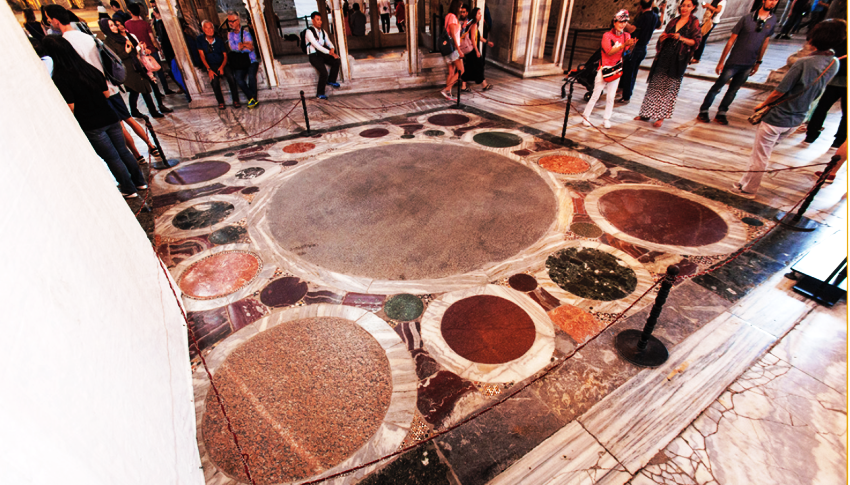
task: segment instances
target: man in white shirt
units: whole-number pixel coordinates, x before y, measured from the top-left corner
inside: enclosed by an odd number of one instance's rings
[[[94,38],[90,35],[80,31],[71,25],[67,10],[57,5],[49,5],[45,7],[45,12],[53,29],[62,32],[62,37],[69,42],[77,53],[87,62],[103,73],[102,62]],[[149,153],[158,157],[156,149],[147,136],[144,129],[131,117],[118,88],[106,79],[109,95],[108,102],[121,121],[130,126],[133,130],[148,146]],[[138,151],[132,138],[123,123],[122,128],[126,144],[137,160],[144,160]]]
[[[335,88],[341,87],[337,81],[340,65],[340,60],[339,55],[335,53],[334,46],[329,40],[327,35],[322,29],[322,20],[321,16],[317,11],[311,14],[312,27],[307,29],[305,35],[305,40],[307,44],[307,52],[309,61],[316,70],[318,74],[319,78],[317,89],[317,99],[327,99],[325,92],[326,84]],[[330,66],[330,74],[326,69],[325,65]]]

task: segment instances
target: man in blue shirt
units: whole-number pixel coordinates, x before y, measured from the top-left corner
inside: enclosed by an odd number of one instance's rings
[[[839,70],[839,64],[832,49],[846,41],[847,25],[845,21],[838,19],[832,19],[819,23],[810,34],[809,42],[817,51],[795,62],[780,83],[764,102],[756,106],[756,110],[777,102],[784,97],[785,100],[778,103],[765,115],[758,127],[753,149],[747,171],[737,183],[733,184],[731,192],[745,198],[751,199],[755,198],[773,150],[780,139],[794,132],[804,121],[811,103],[822,94],[826,86]]]
[[[776,7],[778,0],[764,0],[762,6],[752,15],[748,15],[741,18],[732,29],[732,34],[724,48],[715,71],[720,76],[709,90],[701,106],[697,119],[702,122],[709,123],[709,110],[717,95],[727,82],[731,82],[715,116],[715,121],[724,125],[728,125],[726,114],[738,91],[745,83],[750,76],[756,73],[776,27],[777,19],[771,15],[771,10]]]
[[[630,32],[637,41],[633,47],[630,55],[623,59],[623,74],[621,82],[622,90],[622,96],[618,103],[628,103],[632,94],[640,64],[646,56],[648,44],[655,30],[662,26],[666,7],[666,0],[663,0],[660,6],[661,15],[656,14],[652,9],[652,0],[641,0],[640,4],[641,10],[634,22],[634,28]]]

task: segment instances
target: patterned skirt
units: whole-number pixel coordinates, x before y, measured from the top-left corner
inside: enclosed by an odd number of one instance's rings
[[[673,78],[668,75],[670,65],[675,61],[675,54],[672,49],[662,48],[654,74],[648,80],[648,84],[639,115],[640,117],[652,119],[664,119],[671,118],[682,82],[682,78]]]

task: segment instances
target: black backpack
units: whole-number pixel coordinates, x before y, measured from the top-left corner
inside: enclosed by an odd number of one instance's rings
[[[126,71],[123,63],[119,56],[95,37],[94,39],[100,56],[104,75],[113,85],[118,86],[124,83],[126,78]]]
[[[307,55],[307,48],[306,33],[308,29],[313,33],[315,38],[318,39],[318,35],[313,27],[309,27],[300,32],[300,46],[303,53]]]

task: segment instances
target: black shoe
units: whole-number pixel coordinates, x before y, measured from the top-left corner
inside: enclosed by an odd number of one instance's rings
[[[153,118],[164,118],[164,115],[158,112],[154,111],[149,115]]]
[[[707,112],[700,112],[697,117],[697,120],[704,123],[710,123],[710,120]]]
[[[627,104],[630,102],[630,99],[625,98],[621,98],[615,101],[617,102],[614,103],[622,105]]]
[[[140,112],[138,111],[131,111],[131,116],[135,118],[146,119],[147,117]]]
[[[179,92],[168,89],[169,90],[164,90],[164,94],[167,95],[177,94]]]
[[[160,113],[172,113],[173,111],[173,110],[163,105],[162,105],[160,106],[159,107]]]
[[[714,119],[714,121],[722,125],[728,125],[729,123],[725,114],[717,114]]]

